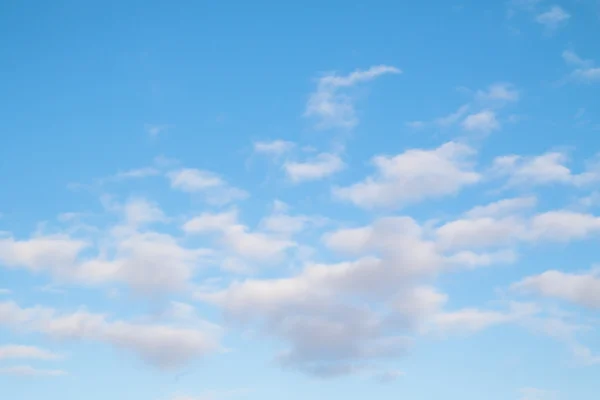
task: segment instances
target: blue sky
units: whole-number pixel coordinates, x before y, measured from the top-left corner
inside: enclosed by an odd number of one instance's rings
[[[597,248],[600,235],[600,46],[600,4],[595,0],[436,1],[408,2],[383,1],[215,2],[104,1],[3,2],[0,8],[2,146],[0,154],[0,388],[10,399],[253,400],[320,398],[546,400],[596,399],[600,369],[600,267]]]

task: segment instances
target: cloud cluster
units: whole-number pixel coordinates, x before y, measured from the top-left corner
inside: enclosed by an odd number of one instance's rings
[[[58,340],[79,340],[103,343],[121,349],[133,352],[145,361],[163,368],[171,368],[180,366],[196,358],[201,357],[218,349],[218,330],[207,325],[203,331],[196,327],[192,328],[143,323],[136,323],[119,320],[110,320],[106,315],[92,313],[82,309],[71,313],[63,313],[51,308],[40,306],[24,308],[13,302],[0,302],[0,326],[9,328],[21,334],[40,333]]]
[[[429,198],[436,198],[456,193],[463,187],[477,183],[481,178],[480,174],[475,171],[472,158],[476,151],[467,145],[455,142],[448,142],[435,149],[430,150],[420,149],[411,149],[395,156],[377,156],[373,158],[372,162],[376,169],[376,173],[359,182],[346,187],[335,188],[333,192],[337,198],[351,202],[360,207],[369,208],[383,207],[388,208],[397,208]]]

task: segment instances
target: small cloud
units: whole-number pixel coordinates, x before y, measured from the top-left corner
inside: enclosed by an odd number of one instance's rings
[[[318,80],[317,89],[309,98],[304,115],[316,119],[317,123],[316,127],[320,129],[339,128],[350,129],[358,124],[358,118],[354,107],[355,99],[342,91],[359,83],[370,81],[380,76],[387,74],[400,74],[402,71],[395,67],[385,65],[373,66],[367,70],[357,70],[345,76],[341,76],[336,74],[329,74],[322,77]]]
[[[31,377],[56,377],[63,376],[67,375],[67,372],[62,370],[53,370],[37,369],[30,366],[14,366],[12,367],[0,368],[0,375],[26,376]]]
[[[156,168],[152,167],[144,167],[142,168],[132,169],[130,170],[119,172],[113,177],[113,180],[121,181],[131,179],[139,179],[159,175],[160,171]]]
[[[152,137],[156,137],[168,130],[170,127],[170,125],[149,124],[148,124],[146,124],[145,127],[146,132]]]
[[[476,98],[481,101],[490,102],[514,102],[519,100],[520,95],[519,91],[515,87],[515,86],[509,83],[496,83],[489,86],[487,90],[479,90],[476,94]]]
[[[498,121],[494,112],[490,110],[485,110],[478,113],[469,115],[465,119],[462,123],[463,128],[468,131],[487,133],[500,129],[500,124]]]
[[[539,24],[543,25],[550,30],[554,30],[565,24],[572,16],[559,6],[555,5],[545,12],[537,15],[535,19]]]
[[[244,199],[249,195],[245,191],[231,186],[218,175],[212,172],[200,170],[192,168],[184,168],[167,173],[167,175],[171,183],[171,187],[178,190],[189,193],[201,193],[209,204],[222,205],[238,200]]]
[[[346,166],[342,160],[338,155],[329,153],[321,153],[312,159],[302,162],[286,162],[283,167],[287,175],[292,181],[297,183],[304,181],[319,180],[334,174],[342,170]]]
[[[4,288],[0,288],[0,295],[8,295],[12,294],[12,290]]]
[[[563,50],[562,56],[563,60],[569,65],[573,65],[579,67],[589,67],[593,65],[593,61],[583,59],[573,51],[569,50],[565,50],[564,52]]]
[[[44,349],[32,346],[18,345],[4,345],[0,347],[0,360],[13,359],[26,359],[49,360],[56,360],[62,358],[62,356]]]
[[[407,126],[414,129],[418,129],[422,128],[427,124],[423,121],[411,121],[405,124],[407,125]]]
[[[255,142],[253,147],[255,152],[258,153],[275,156],[279,156],[283,154],[288,152],[295,147],[295,144],[292,142],[281,140],[274,140],[272,141]]]
[[[467,113],[469,109],[469,105],[463,105],[456,111],[444,117],[439,118],[435,120],[435,123],[440,126],[445,127],[450,126],[455,124]]]
[[[583,83],[589,83],[600,82],[600,67],[594,67],[594,61],[582,58],[573,51],[569,50],[566,50],[562,53],[562,57],[566,64],[576,68],[570,73],[570,78],[575,81]]]

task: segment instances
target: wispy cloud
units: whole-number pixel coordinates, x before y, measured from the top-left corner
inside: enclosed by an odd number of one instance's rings
[[[290,151],[295,147],[295,143],[289,141],[279,140],[274,140],[272,141],[267,141],[255,142],[253,146],[255,152],[257,153],[274,156],[280,156]]]
[[[600,67],[596,67],[594,60],[585,59],[581,57],[572,50],[566,50],[562,52],[562,57],[566,64],[574,68],[573,69],[569,76],[570,80],[582,83],[593,83],[600,82]]]
[[[4,345],[0,347],[0,360],[7,359],[27,359],[50,360],[56,360],[62,358],[62,356],[53,352],[33,346],[17,345]]]
[[[68,374],[65,370],[49,369],[37,369],[33,367],[25,365],[20,366],[16,366],[0,368],[0,375],[24,376],[35,377],[57,377],[64,376]]]
[[[535,17],[536,22],[542,25],[549,30],[554,30],[564,25],[568,22],[571,17],[572,16],[559,6],[554,5],[546,11],[539,14]]]
[[[322,77],[318,80],[316,91],[310,95],[304,115],[315,119],[317,128],[323,129],[332,128],[343,128],[347,129],[352,128],[358,124],[358,119],[355,109],[355,98],[343,90],[361,83],[370,81],[380,76],[388,74],[398,74],[402,71],[394,66],[380,65],[372,67],[367,70],[357,70],[345,76],[341,76],[336,74],[329,74]]]
[[[160,135],[170,129],[171,127],[170,125],[162,124],[145,124],[145,129],[149,136],[154,137],[156,137]]]

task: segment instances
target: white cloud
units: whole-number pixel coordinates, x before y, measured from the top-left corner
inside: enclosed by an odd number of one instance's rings
[[[132,226],[137,226],[149,223],[165,221],[166,217],[162,210],[158,206],[158,205],[142,198],[131,198],[124,206],[124,213],[126,222]]]
[[[579,67],[589,67],[593,65],[593,61],[583,59],[573,51],[569,50],[565,50],[562,54],[563,59],[567,64],[572,65]]]
[[[532,314],[535,310],[529,308],[515,307],[511,310],[506,312],[482,310],[470,308],[449,312],[441,312],[433,316],[431,320],[432,327],[428,328],[434,332],[438,331],[441,333],[471,333],[480,331],[490,327],[515,321]]]
[[[272,140],[274,141],[262,142],[255,142],[253,146],[255,152],[263,154],[275,156],[279,156],[288,152],[295,147],[295,144],[292,142],[281,140]]]
[[[548,29],[553,30],[565,24],[572,16],[559,6],[556,5],[551,7],[546,11],[537,15],[535,19],[537,23],[544,25]]]
[[[519,212],[533,208],[537,203],[537,198],[533,196],[514,198],[500,200],[483,206],[476,206],[464,214],[470,218],[500,217],[511,216]]]
[[[275,200],[272,213],[261,219],[260,226],[263,230],[286,236],[290,236],[303,231],[308,227],[321,225],[325,223],[325,219],[320,217],[303,215],[291,215],[289,212],[289,206],[281,201]]]
[[[594,234],[600,233],[600,217],[566,210],[554,210],[526,217],[518,215],[480,216],[472,216],[447,222],[435,229],[435,236],[437,245],[446,250],[453,249],[474,249],[512,246],[520,242],[566,242],[585,239]]]
[[[35,377],[53,377],[64,376],[68,374],[66,371],[53,369],[52,370],[44,369],[37,369],[30,366],[24,365],[16,366],[0,368],[0,375],[24,376]]]
[[[493,172],[501,176],[509,176],[509,185],[540,185],[557,183],[578,186],[583,186],[600,180],[600,164],[596,161],[588,163],[584,172],[575,175],[566,165],[568,158],[564,153],[556,152],[550,152],[537,156],[530,157],[514,155],[495,157],[493,164]]]
[[[191,193],[202,193],[208,202],[212,204],[223,205],[238,200],[245,199],[248,195],[245,191],[228,185],[220,176],[214,173],[191,168],[185,168],[169,172],[167,175],[170,180],[172,188]]]
[[[500,129],[500,124],[497,119],[494,111],[488,110],[484,110],[477,113],[468,115],[462,122],[462,126],[465,130],[475,132],[489,133],[496,130]]]
[[[323,179],[340,171],[345,167],[345,165],[341,158],[336,154],[326,153],[321,153],[309,160],[302,162],[293,162],[289,161],[284,164],[283,167],[290,180],[297,183],[299,182]]]
[[[143,202],[135,201],[133,207],[124,206],[125,224],[111,227],[96,240],[84,240],[63,234],[39,235],[23,240],[17,240],[10,236],[0,239],[0,263],[9,268],[22,268],[37,272],[45,272],[50,274],[52,278],[62,282],[96,285],[119,282],[128,284],[132,289],[147,294],[185,289],[198,266],[211,254],[208,249],[183,247],[177,238],[165,233],[138,230],[139,223],[151,221],[163,215]]]
[[[259,262],[274,261],[281,260],[284,256],[287,250],[295,246],[295,242],[288,239],[272,234],[267,231],[252,231],[246,226],[238,222],[238,218],[237,211],[230,211],[222,213],[204,213],[187,221],[182,227],[185,232],[189,234],[216,234],[219,241],[226,251],[238,257],[252,261]]]
[[[192,360],[203,356],[217,349],[218,343],[215,332],[153,324],[133,323],[120,320],[109,320],[104,314],[96,314],[81,310],[69,314],[57,312],[55,309],[39,306],[28,308],[22,308],[14,302],[0,302],[0,326],[4,326],[22,333],[39,333],[55,339],[64,340],[82,340],[107,344],[117,348],[131,351],[147,362],[163,368],[178,367]]]
[[[506,246],[513,244],[516,239],[523,236],[526,228],[522,220],[512,217],[508,217],[500,219],[496,219],[489,217],[480,217],[482,218],[462,219],[449,222],[443,225],[436,230],[436,236],[438,244],[444,249],[469,248],[480,248]]]
[[[462,88],[473,96],[472,101],[459,107],[456,111],[445,116],[437,118],[432,121],[410,121],[407,126],[414,128],[422,128],[429,125],[445,128],[453,126],[459,123],[466,131],[480,131],[486,133],[496,130],[500,128],[500,124],[497,119],[497,111],[509,103],[517,102],[520,97],[520,93],[516,86],[507,82],[498,82],[490,85],[484,90],[478,90],[474,92],[468,89]]]
[[[82,261],[70,274],[70,279],[87,284],[97,285],[106,283],[121,282],[127,283],[130,287],[139,292],[149,294],[160,292],[170,292],[185,289],[199,265],[212,252],[202,248],[187,248],[180,245],[177,239],[167,234],[155,232],[142,232],[126,230],[114,232],[115,236],[111,240],[111,255],[100,254],[98,257]]]
[[[152,167],[143,167],[145,168],[140,168],[123,171],[119,172],[109,179],[110,180],[121,181],[129,179],[139,179],[158,175],[160,174],[160,170],[156,168]]]
[[[444,314],[442,310],[448,297],[429,286],[422,285],[423,280],[430,279],[447,268],[470,267],[492,260],[463,260],[457,260],[454,254],[447,255],[440,253],[435,243],[426,239],[426,231],[409,217],[386,217],[364,227],[337,230],[323,236],[323,242],[329,248],[343,255],[353,255],[358,259],[330,264],[308,262],[300,272],[290,277],[267,279],[250,279],[234,283],[224,289],[201,291],[197,293],[198,298],[219,305],[223,309],[227,319],[258,329],[266,335],[275,337],[287,344],[288,348],[276,357],[281,365],[322,377],[329,377],[364,371],[373,363],[403,354],[411,344],[411,337],[418,331],[427,327],[438,332],[452,331],[461,314]],[[479,322],[478,317],[488,316],[482,312],[467,321],[480,329],[492,323]],[[501,320],[512,320],[517,312],[509,311]]]
[[[571,73],[570,78],[575,81],[579,82],[588,83],[600,82],[600,68],[594,66],[594,61],[581,58],[581,57],[574,52],[566,49],[562,54],[564,61],[575,68]]]
[[[16,240],[12,237],[0,238],[0,263],[7,267],[17,268],[21,267],[37,272],[48,268],[58,274],[67,273],[74,264],[78,256],[82,250],[89,246],[88,242],[77,239],[73,239],[66,235],[57,234],[46,236],[35,236],[27,240]]]
[[[0,360],[9,359],[27,359],[50,360],[54,360],[62,358],[62,356],[53,352],[33,346],[17,345],[2,345],[0,348]]]
[[[170,172],[168,176],[170,179],[172,187],[186,192],[196,192],[225,185],[225,183],[218,175],[211,172],[188,168]]]
[[[311,94],[306,107],[305,116],[317,119],[317,127],[322,129],[329,128],[351,128],[358,124],[358,120],[354,106],[354,99],[349,95],[343,92],[343,89],[351,87],[359,83],[366,82],[385,74],[400,74],[400,70],[391,66],[382,65],[372,67],[367,70],[358,70],[346,76],[341,76],[334,74],[325,75],[319,79],[316,92]]]
[[[531,221],[531,227],[527,237],[530,240],[546,240],[560,242],[564,242],[576,239],[583,239],[593,234],[600,233],[600,218],[590,214],[579,213],[566,210],[551,211],[534,216]]]
[[[169,125],[161,124],[146,124],[145,127],[147,133],[152,137],[156,137],[168,130],[170,127]]]
[[[477,91],[476,96],[476,100],[484,102],[514,102],[518,101],[520,97],[520,93],[513,84],[507,83],[494,83],[487,88],[487,90],[481,90]]]
[[[456,193],[464,186],[475,184],[482,178],[474,169],[471,160],[476,151],[466,145],[454,142],[449,142],[433,150],[411,149],[393,157],[385,156],[376,156],[373,161],[377,171],[373,176],[368,177],[364,180],[347,187],[335,188],[333,192],[336,197],[349,201],[361,207],[368,208],[385,207],[396,208],[428,198],[435,198]]]
[[[453,113],[450,114],[444,117],[439,118],[434,121],[437,125],[444,127],[450,126],[456,124],[468,111],[470,107],[469,105],[463,105]]]
[[[520,396],[519,400],[556,400],[557,396],[556,392],[549,391],[536,388],[523,388],[519,390]]]
[[[517,283],[512,286],[513,289],[536,294],[547,297],[559,299],[590,308],[600,309],[600,276],[597,270],[582,274],[568,273],[555,270],[551,270],[538,275],[528,277]]]
[[[12,294],[12,290],[4,288],[0,288],[0,295],[8,295]]]

